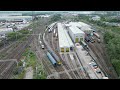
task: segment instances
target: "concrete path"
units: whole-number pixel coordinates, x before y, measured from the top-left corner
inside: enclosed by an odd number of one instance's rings
[[[33,79],[33,71],[32,67],[28,67],[26,70],[26,74],[24,78],[25,79]]]

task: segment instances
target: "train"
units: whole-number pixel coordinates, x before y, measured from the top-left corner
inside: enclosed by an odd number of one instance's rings
[[[44,45],[41,45],[42,49],[44,49]]]
[[[49,33],[52,32],[53,28],[56,24],[56,23],[57,22],[53,23],[49,26],[48,27],[49,30],[48,31]]]
[[[100,38],[99,34],[98,34],[94,32],[93,35],[94,33],[94,37],[95,35],[99,40]]]
[[[50,32],[48,33],[52,32],[52,28],[53,27],[49,28],[48,32]]]
[[[81,41],[81,43],[84,48],[88,49],[88,45],[83,41]]]
[[[44,44],[43,46],[42,41],[39,41],[40,44],[42,49],[44,49]]]
[[[57,65],[61,65],[62,63],[60,60],[60,59],[52,49],[48,44],[45,39],[44,36],[45,36],[45,32],[43,35],[43,39],[44,43],[47,48],[49,53],[51,54],[56,61],[57,63]]]
[[[56,33],[55,35],[57,39],[58,35],[58,34]]]
[[[39,41],[40,44],[42,44],[42,41]]]
[[[95,42],[95,38],[91,36],[90,37],[90,42],[94,43]]]
[[[55,32],[56,30],[54,29],[53,35],[55,38]]]
[[[52,56],[53,56],[57,63],[57,65],[61,65],[61,62],[59,57],[55,54],[53,50],[48,50]]]
[[[85,36],[85,40],[88,42],[90,42],[90,38],[87,36]]]
[[[57,63],[52,55],[48,52],[46,53],[48,54],[46,54],[48,58],[54,67],[55,66],[57,65]]]

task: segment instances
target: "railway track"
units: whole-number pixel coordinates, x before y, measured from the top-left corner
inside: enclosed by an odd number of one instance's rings
[[[16,66],[17,65],[15,61],[6,61],[4,62],[0,62],[1,63],[0,70],[0,79],[9,79],[12,75],[13,71]]]
[[[105,62],[104,61],[103,57],[100,51],[96,46],[89,43],[90,44],[88,44],[90,48],[91,48],[93,52],[96,56],[98,60],[96,61],[99,62],[100,66],[101,65],[103,66],[101,67],[105,74],[108,75],[109,79],[110,78],[112,74],[109,69]]]
[[[0,59],[4,60],[11,59],[17,59],[17,62],[19,62],[21,57],[22,57],[22,55],[26,48],[28,47],[32,40],[32,38],[33,37],[29,36],[28,35],[27,40],[26,42],[17,42],[13,44],[9,47],[5,49],[1,52],[4,56],[5,54],[5,56],[0,58]],[[17,66],[13,65],[12,67],[10,63],[7,67],[6,71],[2,70],[3,71],[5,72],[3,74],[1,71],[1,77],[2,79],[6,78],[10,78],[12,74],[12,70]]]
[[[77,66],[77,63],[79,68],[80,66],[79,72],[81,76],[82,79],[89,79],[89,78],[86,74],[86,73],[83,68],[84,68],[81,63],[81,61],[80,63],[75,53],[74,54],[73,56],[74,58]]]
[[[70,67],[70,71],[72,69],[74,69],[71,65],[69,61],[69,58],[67,54],[65,54],[65,60],[68,65]],[[73,76],[70,77],[75,77],[76,80],[77,78],[73,71],[71,71]]]
[[[63,79],[69,79],[69,78],[66,73],[62,73],[64,74],[60,74],[60,78]]]
[[[69,59],[73,65],[74,68],[78,68],[74,72],[77,78],[79,78],[79,79],[87,79],[85,73],[81,69],[80,67],[82,67],[82,65],[80,64],[80,62],[78,62],[77,57],[75,56],[75,53],[72,53],[73,57],[74,58],[72,62],[72,59]],[[70,55],[67,56],[70,58]],[[73,61],[74,61],[74,62]],[[74,64],[73,63],[74,63]],[[84,74],[83,74],[84,73]]]
[[[72,62],[71,58],[70,58],[70,54],[67,54],[68,57],[68,59],[73,69],[77,68],[77,66],[75,65],[75,62]],[[80,73],[79,72],[78,69],[75,70],[75,71],[72,72],[76,75],[76,78],[80,79],[81,77],[80,77]],[[74,59],[74,61],[76,60]],[[74,63],[74,64],[73,64]]]

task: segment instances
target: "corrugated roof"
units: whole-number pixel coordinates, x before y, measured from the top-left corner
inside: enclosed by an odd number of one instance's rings
[[[91,27],[91,26],[87,24],[82,22],[78,22],[78,24],[79,24],[83,27]]]
[[[82,25],[77,22],[70,22],[69,25],[78,27],[82,27]]]
[[[74,26],[72,26],[68,28],[74,33],[72,34],[79,34],[77,33],[81,34],[84,34],[84,32],[78,28]]]
[[[81,27],[81,29],[82,31],[89,30],[91,31],[92,29],[89,27]]]
[[[58,32],[59,42],[59,46],[62,47],[67,47],[74,46],[72,41],[68,35],[67,31],[65,30],[64,29],[61,23],[58,23]]]

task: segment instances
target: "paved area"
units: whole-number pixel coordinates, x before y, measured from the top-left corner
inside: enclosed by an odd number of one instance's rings
[[[32,67],[28,67],[26,70],[26,74],[24,78],[25,79],[33,79],[33,71]]]
[[[79,57],[81,61],[84,66],[85,69],[89,75],[91,79],[101,79],[102,77],[102,75],[95,72],[97,71],[88,63],[91,63],[92,58],[88,55],[87,56],[87,51],[85,51],[81,45],[80,46],[76,46],[76,52],[77,52]]]

